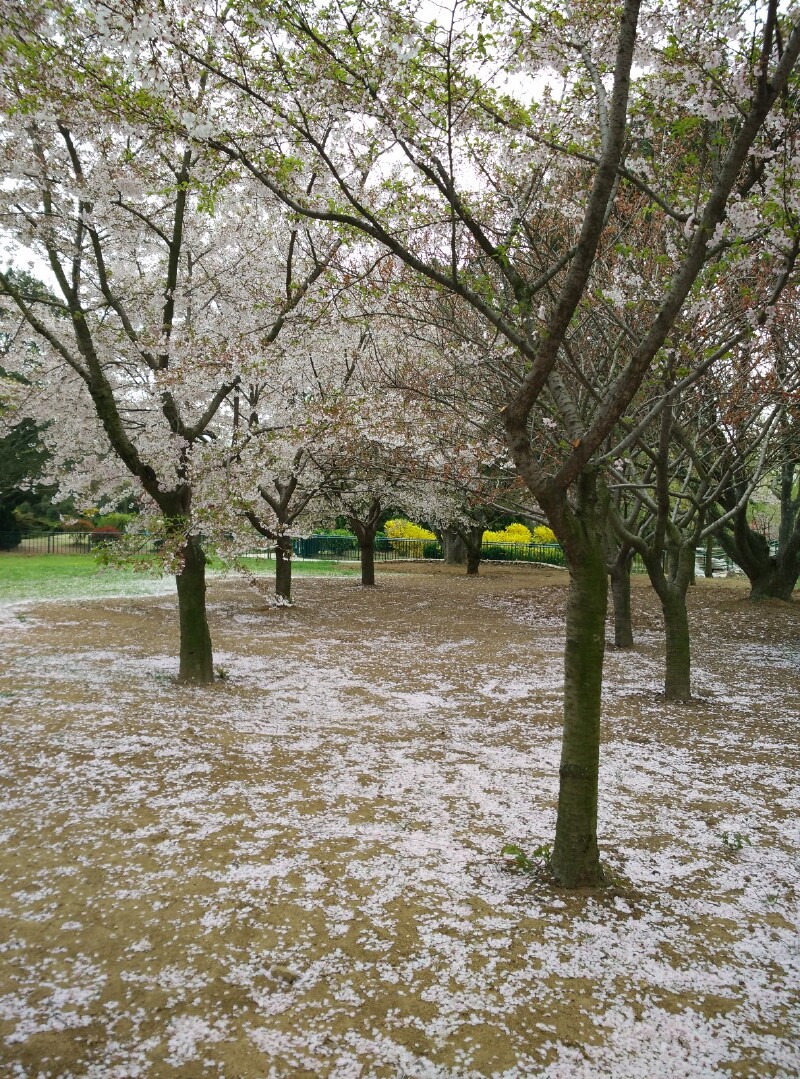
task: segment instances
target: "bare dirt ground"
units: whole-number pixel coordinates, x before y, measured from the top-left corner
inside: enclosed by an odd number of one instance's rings
[[[176,688],[174,600],[170,596],[34,605],[3,611],[0,752],[0,1074],[16,1077],[224,1077],[238,1079],[547,1077],[632,1079],[797,1076],[800,993],[798,771],[800,604],[748,606],[739,583],[701,582],[692,594],[696,703],[669,707],[659,695],[662,648],[656,604],[642,581],[634,590],[637,649],[607,656],[600,832],[603,854],[617,882],[602,894],[561,894],[539,876],[510,871],[499,852],[508,841],[530,850],[551,840],[555,815],[565,574],[549,570],[492,568],[478,581],[431,566],[381,574],[378,589],[364,591],[351,579],[298,580],[295,609],[269,609],[237,580],[214,582],[211,594],[216,660],[226,677],[207,691]]]

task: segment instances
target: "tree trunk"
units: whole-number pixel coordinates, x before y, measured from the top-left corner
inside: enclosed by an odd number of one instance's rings
[[[206,609],[206,588],[205,577],[206,557],[196,536],[189,536],[183,550],[184,568],[176,577],[179,613],[180,637],[179,682],[196,684],[207,684],[213,682],[213,662],[212,647]]]
[[[622,562],[615,560],[610,569],[614,616],[614,643],[617,648],[632,648],[634,644],[632,628],[631,605],[631,589],[630,578],[632,561],[629,557]]]
[[[466,549],[462,538],[455,532],[451,529],[443,529],[441,535],[441,542],[443,550],[444,562],[449,565],[463,565],[466,560]]]
[[[748,598],[753,601],[760,601],[766,599],[777,599],[790,602],[797,580],[797,574],[791,569],[772,557],[767,567],[761,572],[750,577],[751,590]]]
[[[276,561],[275,594],[279,602],[291,604],[292,562],[293,546],[291,536],[281,535],[276,540]]]
[[[579,478],[577,505],[574,515],[568,507],[563,521],[550,520],[564,547],[571,576],[567,608],[564,680],[564,718],[557,823],[551,866],[557,881],[565,887],[597,886],[603,882],[597,839],[597,816],[601,701],[608,589],[604,541],[603,507],[598,504],[595,475],[589,471]]]
[[[709,536],[706,542],[704,564],[704,576],[707,578],[713,578],[713,536]]]
[[[687,701],[691,699],[690,677],[691,673],[691,654],[686,595],[679,587],[671,587],[660,596],[664,621],[666,645],[665,694],[666,700]]]
[[[723,528],[717,536],[725,552],[745,573],[751,585],[750,599],[754,601],[769,599],[790,600],[800,574],[800,498],[792,500],[794,469],[793,464],[782,478],[781,499],[781,512],[777,553],[772,552],[767,538],[750,526],[747,520],[747,507],[742,507],[734,517],[732,527]]]
[[[669,544],[667,561],[671,568],[671,575],[664,572],[662,559],[654,549],[644,559],[650,581],[661,603],[665,634],[665,677],[664,690],[666,699],[674,701],[687,701],[691,699],[691,649],[686,598],[695,559],[695,537],[689,537],[680,542],[676,541]]]
[[[375,535],[374,530],[372,533],[364,536],[359,542],[361,573],[361,585],[365,587],[375,587],[375,561],[374,557],[375,551],[374,545]]]
[[[367,512],[361,517],[351,513],[347,519],[359,542],[361,574],[361,585],[365,587],[375,587],[375,538],[380,520],[382,507],[379,499],[374,497]]]
[[[466,573],[471,576],[478,575],[481,558],[483,533],[485,529],[483,523],[466,528],[460,534],[466,553]]]

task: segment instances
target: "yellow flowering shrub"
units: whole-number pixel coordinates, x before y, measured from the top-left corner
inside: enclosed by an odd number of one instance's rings
[[[484,531],[482,541],[485,544],[496,543],[530,543],[532,540],[532,533],[526,526],[520,523],[513,523],[504,529],[496,531],[488,530]]]
[[[399,540],[406,541],[412,540],[419,541],[414,543],[407,542],[392,544],[401,549],[410,557],[423,557],[424,548],[429,542],[437,540],[435,534],[429,530],[406,519],[400,518],[387,521],[382,529],[391,542]]]
[[[410,557],[424,557],[426,546],[437,538],[433,532],[407,519],[397,518],[386,522],[383,530],[391,543]],[[500,544],[553,544],[557,543],[554,532],[548,526],[538,526],[532,531],[522,523],[513,523],[502,530],[485,530],[482,539],[483,545]],[[512,557],[509,552],[505,555],[496,552],[496,557]]]

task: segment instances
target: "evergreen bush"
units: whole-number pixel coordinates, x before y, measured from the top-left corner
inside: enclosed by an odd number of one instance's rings
[[[21,532],[13,511],[4,506],[0,505],[0,550],[12,550],[19,546],[21,539]]]

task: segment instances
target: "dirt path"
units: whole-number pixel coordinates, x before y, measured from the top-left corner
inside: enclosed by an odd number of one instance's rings
[[[659,617],[648,589],[634,588],[637,652],[608,654],[602,775],[601,846],[619,885],[598,896],[560,894],[535,877],[508,871],[498,853],[506,841],[530,851],[552,836],[556,787],[565,575],[556,570],[494,568],[476,582],[440,567],[402,568],[366,592],[350,579],[297,580],[295,609],[269,611],[237,581],[215,582],[211,592],[216,661],[227,677],[207,692],[174,687],[174,600],[162,598],[30,606],[3,623],[0,903],[0,1063],[12,1077],[225,1076],[229,1079],[567,1077],[795,1076],[800,1072],[796,1018],[800,1001],[798,768],[800,609],[783,605],[748,606],[739,587],[700,584],[691,597],[698,701],[670,707],[660,697]]]

